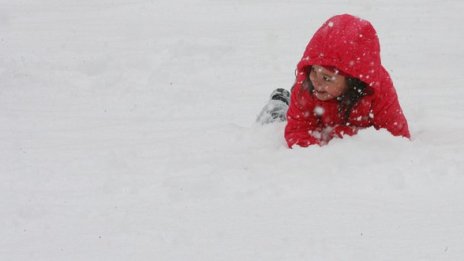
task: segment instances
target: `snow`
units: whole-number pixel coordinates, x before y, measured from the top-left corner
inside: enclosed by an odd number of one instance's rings
[[[464,58],[462,1],[379,0],[375,1],[290,1],[128,0],[41,0],[0,1],[0,85],[0,221],[1,227],[0,260],[462,260],[464,256],[464,119],[462,62]],[[272,90],[279,87],[289,88],[294,80],[294,70],[307,42],[316,29],[331,16],[340,13],[352,13],[372,22],[381,41],[383,63],[392,76],[413,136],[412,141],[393,137],[388,132],[368,129],[351,138],[333,140],[328,146],[288,149],[283,138],[284,123],[262,126],[253,123]]]
[[[324,113],[324,108],[320,107],[321,106],[316,106],[314,109],[314,113],[319,116],[322,116]]]

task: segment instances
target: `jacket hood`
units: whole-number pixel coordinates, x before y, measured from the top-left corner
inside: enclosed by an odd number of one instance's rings
[[[382,79],[384,70],[381,64],[379,39],[375,30],[369,21],[347,14],[341,14],[333,17],[329,19],[319,28],[311,39],[306,48],[303,56],[297,66],[297,83],[303,81],[309,66],[316,65],[335,67],[346,75],[360,79],[372,87],[379,85]]]

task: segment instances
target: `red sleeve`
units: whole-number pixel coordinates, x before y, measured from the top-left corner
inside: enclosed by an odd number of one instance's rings
[[[340,125],[334,127],[330,134],[330,138],[336,137],[341,138],[343,138],[344,135],[353,136],[357,134],[358,130],[357,128],[353,126],[348,126]]]
[[[306,94],[300,91],[300,87],[297,86],[293,88],[291,95],[289,108],[287,114],[287,124],[285,130],[285,138],[290,149],[294,144],[304,147],[314,144],[320,144],[318,139],[317,139],[310,134],[317,126],[317,120],[313,112],[309,111],[308,106],[301,105],[302,101],[306,102],[306,103],[311,101],[311,98]]]
[[[397,136],[402,136],[410,139],[410,135],[407,121],[404,115],[400,105],[398,99],[395,89],[388,73],[384,70],[385,75],[384,80],[381,84],[375,99],[373,103],[372,112],[374,117],[373,122],[375,129],[386,128],[392,135]]]

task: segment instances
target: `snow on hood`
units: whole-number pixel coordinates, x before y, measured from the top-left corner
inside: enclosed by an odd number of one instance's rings
[[[345,74],[359,79],[374,87],[382,80],[384,70],[381,64],[379,39],[375,30],[369,21],[347,14],[341,14],[333,17],[329,19],[319,28],[310,41],[307,46],[303,56],[297,66],[297,73],[303,76],[310,65],[318,65],[335,67]]]

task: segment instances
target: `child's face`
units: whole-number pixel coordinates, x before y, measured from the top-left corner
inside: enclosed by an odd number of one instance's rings
[[[313,65],[310,72],[309,77],[311,81],[314,88],[313,93],[318,100],[324,101],[333,99],[338,97],[344,94],[348,87],[346,82],[346,78],[336,72],[333,72],[321,66],[317,65]]]

